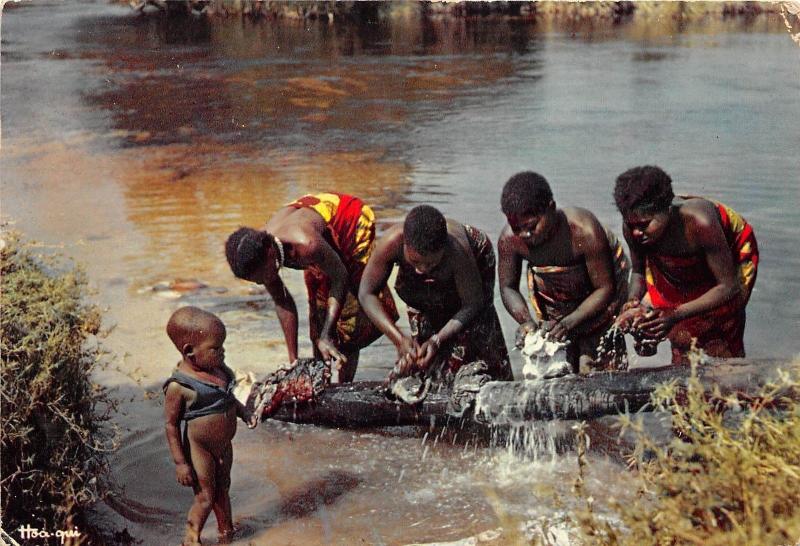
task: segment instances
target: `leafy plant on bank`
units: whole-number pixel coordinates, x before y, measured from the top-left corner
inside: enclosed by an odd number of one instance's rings
[[[57,259],[39,256],[14,233],[4,233],[0,251],[2,262],[0,329],[2,333],[2,373],[0,385],[2,423],[0,438],[2,452],[0,482],[2,493],[2,526],[9,534],[24,525],[42,529],[65,529],[84,528],[84,512],[103,492],[107,468],[106,453],[115,447],[114,433],[104,426],[115,406],[103,388],[91,382],[91,373],[100,362],[101,354],[96,338],[100,328],[100,312],[95,306],[85,303],[86,281],[80,269],[64,268]]]
[[[745,403],[733,396],[722,396],[717,388],[708,393],[698,378],[696,371],[700,356],[691,358],[692,372],[687,385],[668,384],[658,388],[651,398],[657,410],[671,412],[675,437],[667,446],[658,444],[645,431],[641,421],[623,417],[623,428],[632,431],[636,438],[636,447],[629,461],[639,483],[638,502],[611,503],[610,509],[619,519],[597,516],[595,501],[584,488],[585,474],[591,467],[586,465],[585,452],[579,449],[579,473],[575,490],[584,499],[586,508],[577,515],[577,521],[588,544],[652,545],[795,545],[800,539],[800,377],[786,373]],[[578,443],[586,444],[585,434],[578,428]]]

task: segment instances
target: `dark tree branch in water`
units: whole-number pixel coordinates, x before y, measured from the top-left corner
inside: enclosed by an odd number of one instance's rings
[[[536,382],[517,381],[488,383],[480,391],[477,401],[479,409],[477,421],[504,424],[530,420],[573,419],[589,419],[626,412],[651,411],[650,396],[657,386],[674,381],[684,386],[690,375],[689,366],[669,366],[664,368],[636,369],[625,372],[603,372],[582,376],[570,376]],[[350,428],[438,423],[446,422],[447,394],[431,392],[420,405],[410,406],[390,400],[383,394],[382,384],[375,382],[357,382],[351,384],[330,386],[318,396],[315,402],[285,405],[272,417],[279,420]],[[723,396],[736,394],[746,401],[764,385],[776,379],[780,370],[800,372],[800,362],[734,359],[701,366],[698,373],[701,382],[709,389],[718,386]],[[797,398],[800,393],[786,393]]]

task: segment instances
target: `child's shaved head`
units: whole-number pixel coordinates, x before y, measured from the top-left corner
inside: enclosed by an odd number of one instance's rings
[[[225,335],[226,331],[223,323],[216,315],[193,306],[186,306],[175,311],[168,321],[166,329],[168,335],[179,351],[183,353],[183,348],[186,344],[195,345],[210,335]]]

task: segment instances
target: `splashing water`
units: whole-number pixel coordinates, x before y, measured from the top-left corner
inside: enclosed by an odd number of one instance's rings
[[[530,380],[555,378],[569,374],[573,370],[567,360],[566,348],[568,343],[554,340],[539,330],[527,334],[522,351],[525,362],[522,372],[524,378]]]
[[[614,325],[601,336],[596,349],[596,357],[598,362],[607,362],[611,364],[610,369],[620,371],[624,371],[628,369],[629,363],[624,337],[624,332],[616,325]]]

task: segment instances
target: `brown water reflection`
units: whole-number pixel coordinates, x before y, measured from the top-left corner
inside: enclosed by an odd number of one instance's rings
[[[182,27],[167,19],[142,18],[130,26],[113,20],[113,48],[104,34],[97,38],[98,46],[82,53],[83,58],[102,62],[102,78],[110,84],[86,94],[86,103],[110,114],[113,128],[125,147],[117,159],[130,164],[119,178],[130,220],[146,238],[143,256],[134,257],[144,276],[132,288],[159,280],[158,276],[191,277],[199,272],[217,282],[227,277],[219,259],[223,238],[239,225],[260,225],[281,205],[303,192],[333,189],[361,196],[377,210],[380,222],[402,215],[413,169],[398,147],[405,145],[391,133],[405,133],[420,108],[435,114],[438,104],[447,104],[471,88],[492,86],[516,70],[509,57],[485,58],[509,47],[508,34],[484,25],[471,33],[465,22],[430,22],[420,25],[410,21],[333,28],[320,24],[305,28],[302,23],[274,24],[186,21]],[[357,63],[351,56],[361,52],[393,56],[427,52],[426,56],[385,62],[383,56]],[[474,55],[436,58],[430,54],[447,54],[474,47]],[[147,256],[158,256],[157,268],[146,268]]]
[[[213,272],[211,282],[227,282],[230,275],[224,262],[222,247],[227,235],[241,225],[260,226],[276,210],[299,195],[308,192],[333,189],[362,196],[386,216],[398,216],[408,178],[409,167],[396,161],[386,160],[380,152],[301,153],[263,152],[249,147],[230,145],[167,145],[126,152],[134,166],[119,179],[127,204],[128,218],[146,238],[145,256],[161,256],[157,271],[145,276],[144,282],[154,282],[153,273],[178,277],[190,277]]]
[[[122,58],[103,59],[108,71],[105,76],[114,86],[109,90],[86,98],[91,105],[110,111],[116,128],[131,133],[127,141],[132,144],[190,142],[199,135],[218,140],[243,140],[268,145],[271,137],[283,142],[290,140],[283,132],[297,130],[305,132],[392,130],[407,122],[414,103],[421,101],[447,102],[467,87],[489,85],[513,73],[514,67],[507,59],[461,58],[406,60],[398,64],[378,62],[361,63],[328,61],[313,58],[301,61],[238,64],[215,49],[211,67],[204,64],[205,55],[183,58],[177,64],[173,56],[158,56],[148,62],[126,55]],[[313,145],[305,134],[305,143]]]

